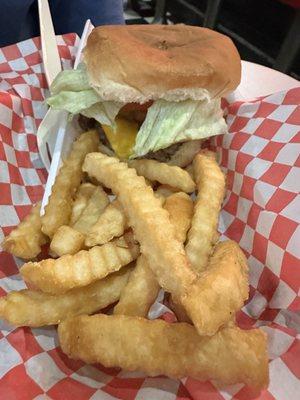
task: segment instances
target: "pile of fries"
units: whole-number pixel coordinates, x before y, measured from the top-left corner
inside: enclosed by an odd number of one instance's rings
[[[37,327],[58,324],[58,334],[62,349],[69,357],[91,363],[99,362],[108,367],[119,367],[129,370],[140,370],[152,376],[162,374],[175,378],[189,376],[202,380],[213,379],[223,384],[244,383],[257,389],[266,387],[268,380],[268,364],[266,336],[260,329],[242,330],[235,325],[235,313],[241,309],[249,293],[248,270],[246,260],[237,243],[230,241],[220,242],[217,228],[219,215],[225,191],[225,178],[212,152],[203,150],[192,156],[185,147],[183,153],[178,152],[169,164],[146,159],[124,162],[99,152],[99,139],[94,130],[82,134],[74,144],[70,154],[59,171],[44,215],[40,217],[40,205],[34,206],[30,214],[5,239],[2,245],[5,250],[28,261],[21,268],[20,272],[30,289],[12,292],[0,299],[0,316],[15,326]],[[173,323],[147,319],[148,313],[162,287],[168,295],[169,306],[174,312],[178,321]],[[49,242],[51,258],[36,261],[45,242]],[[110,305],[114,306],[111,316],[100,311]],[[185,165],[193,159],[192,165]]]

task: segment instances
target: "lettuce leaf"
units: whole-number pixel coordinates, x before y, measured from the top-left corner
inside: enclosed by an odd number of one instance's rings
[[[87,108],[100,101],[99,97],[96,92],[92,89],[88,89],[86,90],[82,90],[77,92],[73,91],[61,91],[60,93],[53,95],[46,100],[48,104],[55,109],[62,109],[67,111],[73,114],[76,114]]]
[[[115,119],[121,108],[122,108],[123,104],[111,101],[106,101],[104,102],[99,102],[91,106],[87,109],[80,111],[82,112],[80,113],[89,118],[93,118],[99,122],[100,124],[107,125],[114,127],[115,127]]]
[[[56,109],[62,109],[74,114],[80,113],[90,118],[94,118],[102,124],[114,126],[114,120],[123,104],[115,102],[100,102],[100,98],[95,90],[90,87],[84,65],[79,65],[77,70],[67,70],[59,73],[53,82],[50,89],[51,89],[52,96],[47,99],[47,103],[52,107]]]
[[[146,118],[139,130],[134,149],[134,154],[131,158],[144,156],[151,151],[156,151],[167,147],[175,143],[183,141],[199,139],[225,133],[227,129],[226,123],[222,115],[222,111],[220,107],[220,100],[206,101],[200,101],[188,100],[180,102],[170,102],[163,100],[157,100],[149,107]]]
[[[85,68],[82,67],[75,70],[69,70],[61,71],[56,77],[52,83],[50,88],[51,94],[57,94],[64,91],[68,91],[77,92],[86,90],[91,89],[89,84],[88,79]]]

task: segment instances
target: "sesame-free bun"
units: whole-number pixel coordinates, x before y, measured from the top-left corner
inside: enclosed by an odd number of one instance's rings
[[[179,101],[190,99],[199,100],[217,98],[235,89],[240,82],[241,70],[241,64],[238,52],[230,38],[212,30],[204,28],[179,24],[181,25],[129,25],[103,26],[95,28],[89,36],[84,53],[84,58],[91,86],[97,91],[103,100],[114,101],[143,103],[149,100],[164,99],[170,101]]]

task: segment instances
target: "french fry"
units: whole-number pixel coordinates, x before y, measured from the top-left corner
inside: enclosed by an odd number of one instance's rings
[[[31,262],[24,264],[20,271],[25,281],[33,285],[44,292],[52,294],[59,294],[71,289],[87,285],[95,281],[103,278],[113,272],[117,271],[121,268],[137,258],[139,254],[139,247],[133,242],[131,233],[123,237],[102,246],[96,246],[88,250],[83,250],[73,255],[65,255],[57,259],[48,259],[37,262]]]
[[[99,143],[98,135],[96,131],[89,131],[82,134],[75,142],[69,155],[60,169],[54,183],[48,204],[45,208],[45,213],[42,217],[42,232],[51,238],[60,226],[69,224],[72,211],[72,200],[82,178],[83,173],[81,168],[85,155],[92,151],[96,151]]]
[[[122,289],[126,283],[132,267],[126,267],[119,271],[110,275],[87,286],[80,288],[73,289],[64,294],[56,295],[52,295],[38,291],[25,289],[25,290],[10,292],[7,296],[0,298],[0,317],[4,319],[15,326],[23,326],[38,327],[57,324],[68,317],[83,314],[90,314],[102,309],[118,300]]]
[[[209,256],[212,252],[217,231],[218,218],[225,192],[225,179],[224,175],[216,161],[214,153],[208,151],[204,151],[195,157],[194,164],[194,172],[197,185],[198,193],[195,205],[195,209],[191,227],[188,234],[188,239],[186,247],[186,253],[195,271],[199,273],[206,268]]]
[[[255,329],[244,331],[236,327],[225,328],[211,337],[200,337],[193,326],[185,323],[168,323],[162,320],[149,320],[142,318],[119,315],[109,315],[100,314],[92,316],[81,316],[69,318],[61,323],[58,328],[59,341],[63,352],[73,359],[80,359],[87,363],[100,363],[106,367],[120,367],[130,371],[139,370],[151,376],[166,375],[172,378],[182,378],[188,376],[204,381],[212,379],[224,384],[244,383],[258,389],[266,388],[268,381],[268,366],[266,334],[262,330]]]
[[[76,253],[82,249],[84,245],[85,237],[82,233],[68,226],[62,225],[55,233],[51,241],[50,246],[50,250],[59,257],[68,254],[72,255]]]
[[[85,208],[81,211],[80,215],[75,222],[72,227],[63,225],[55,232],[50,245],[50,250],[59,257],[68,254],[72,255],[84,248],[85,238],[90,229],[95,223],[109,203],[109,200],[107,195],[101,187],[88,184],[83,184],[91,186],[85,187],[84,190],[81,204],[79,203],[80,199],[78,196],[77,210],[79,211],[79,207],[85,203]]]
[[[71,214],[70,223],[71,227],[78,220],[80,216],[87,204],[89,200],[96,188],[96,186],[92,184],[87,182],[88,183],[82,183],[79,187],[75,195],[75,198],[72,206],[72,210]]]
[[[123,234],[126,227],[126,218],[123,210],[118,202],[115,200],[110,204],[109,204],[100,216],[95,224],[91,228],[88,233],[85,240],[85,246],[90,247],[106,243],[111,240],[115,237],[119,237]]]
[[[169,213],[170,220],[175,229],[176,236],[181,243],[184,243],[186,240],[187,233],[190,227],[193,213],[193,202],[189,196],[182,192],[172,194],[168,197],[165,202],[164,207]],[[174,298],[170,297],[170,305],[176,316],[178,321],[185,322],[191,322],[180,302]]]
[[[136,169],[137,173],[142,176],[153,181],[157,181],[163,184],[167,184],[171,186],[187,193],[192,193],[195,189],[195,183],[187,172],[179,167],[175,166],[171,166],[154,160],[143,159],[141,160],[137,160],[129,161],[129,166]]]
[[[207,269],[200,274],[198,279],[190,287],[186,294],[180,298],[180,302],[195,325],[200,335],[212,335],[216,333],[219,328],[227,324],[235,314],[243,305],[244,301],[248,298],[249,291],[248,272],[247,261],[242,251],[234,241],[226,241],[217,243],[213,254],[210,259]]]
[[[172,186],[166,185],[160,185],[155,191],[154,193],[160,195],[165,198],[166,198],[171,195],[179,191],[175,188],[170,187]]]
[[[119,302],[114,309],[114,314],[119,314],[135,316],[146,317],[152,304],[153,304],[158,294],[160,287],[154,274],[150,268],[147,260],[144,255],[140,255],[137,261],[135,270],[131,274],[127,284],[122,291]],[[182,243],[185,241],[187,231],[189,227],[193,211],[193,202],[187,194],[183,193],[175,193],[167,198],[164,207],[168,212],[172,224],[175,229],[175,234],[178,240]]]
[[[135,236],[140,244],[141,248],[141,253],[144,254],[161,287],[173,294],[182,295],[196,278],[196,274],[190,269],[182,244],[176,239],[174,229],[170,221],[168,212],[162,208],[160,201],[155,197],[152,188],[146,185],[144,178],[138,176],[134,168],[128,168],[127,164],[120,162],[117,158],[109,157],[100,153],[90,153],[85,159],[83,166],[83,170],[109,188],[117,195],[118,199],[123,207],[129,222],[129,226],[133,228]]]
[[[186,236],[191,224],[191,220],[193,215],[193,202],[191,198],[187,194],[182,192],[178,192],[171,195],[165,200],[164,207],[168,212],[171,223],[175,228],[175,235],[180,243],[184,243],[186,239]]]
[[[30,212],[20,223],[16,228],[12,230],[2,243],[2,248],[6,251],[16,256],[27,260],[35,258],[39,254],[41,250],[41,246],[47,242],[46,236],[42,233],[41,228],[40,208],[41,204],[38,203],[34,206],[33,206]]]
[[[188,141],[182,144],[179,148],[172,156],[168,164],[171,165],[177,166],[183,168],[190,164],[193,160],[196,154],[200,151],[201,147],[202,140],[194,140],[192,141]]]
[[[86,206],[82,212],[80,216],[73,226],[74,229],[86,235],[94,224],[95,224],[100,216],[108,205],[109,203],[109,199],[107,195],[103,189],[98,185],[88,201]]]
[[[150,268],[144,255],[140,255],[137,260],[136,266],[130,275],[127,283],[124,287],[121,293],[119,302],[117,304],[114,308],[114,314],[146,317],[152,304],[153,304],[158,294],[160,287],[154,274]]]
[[[146,256],[147,260],[161,287],[172,294],[174,298],[184,307],[200,335],[212,335],[230,320],[232,315],[243,305],[243,301],[247,299],[248,293],[247,265],[243,254],[236,243],[230,241],[219,245],[212,260],[216,262],[216,266],[210,268],[207,274],[198,278],[189,266],[181,243],[176,239],[174,229],[170,222],[167,211],[162,208],[158,200],[154,196],[152,189],[147,187],[142,177],[137,176],[135,170],[130,168],[124,163],[115,158],[108,157],[100,153],[92,153],[86,156],[83,167],[84,171],[96,178],[106,186],[111,188],[117,196],[125,211],[129,220],[129,224],[134,230],[135,235],[141,246],[141,253]],[[219,304],[220,310],[215,311],[215,304]],[[206,313],[209,309],[214,309],[213,313]],[[209,297],[205,296],[208,290]]]

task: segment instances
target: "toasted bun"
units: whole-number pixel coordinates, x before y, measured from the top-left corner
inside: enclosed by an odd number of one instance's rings
[[[97,91],[103,100],[121,101],[127,103],[134,102],[143,103],[149,100],[164,99],[170,101],[180,101],[188,99],[201,100],[206,98],[210,99],[219,97],[235,89],[240,82],[241,70],[241,64],[239,55],[231,39],[210,29],[181,25],[137,25],[103,26],[95,28],[89,37],[84,54],[84,60],[86,64],[91,86]]]

